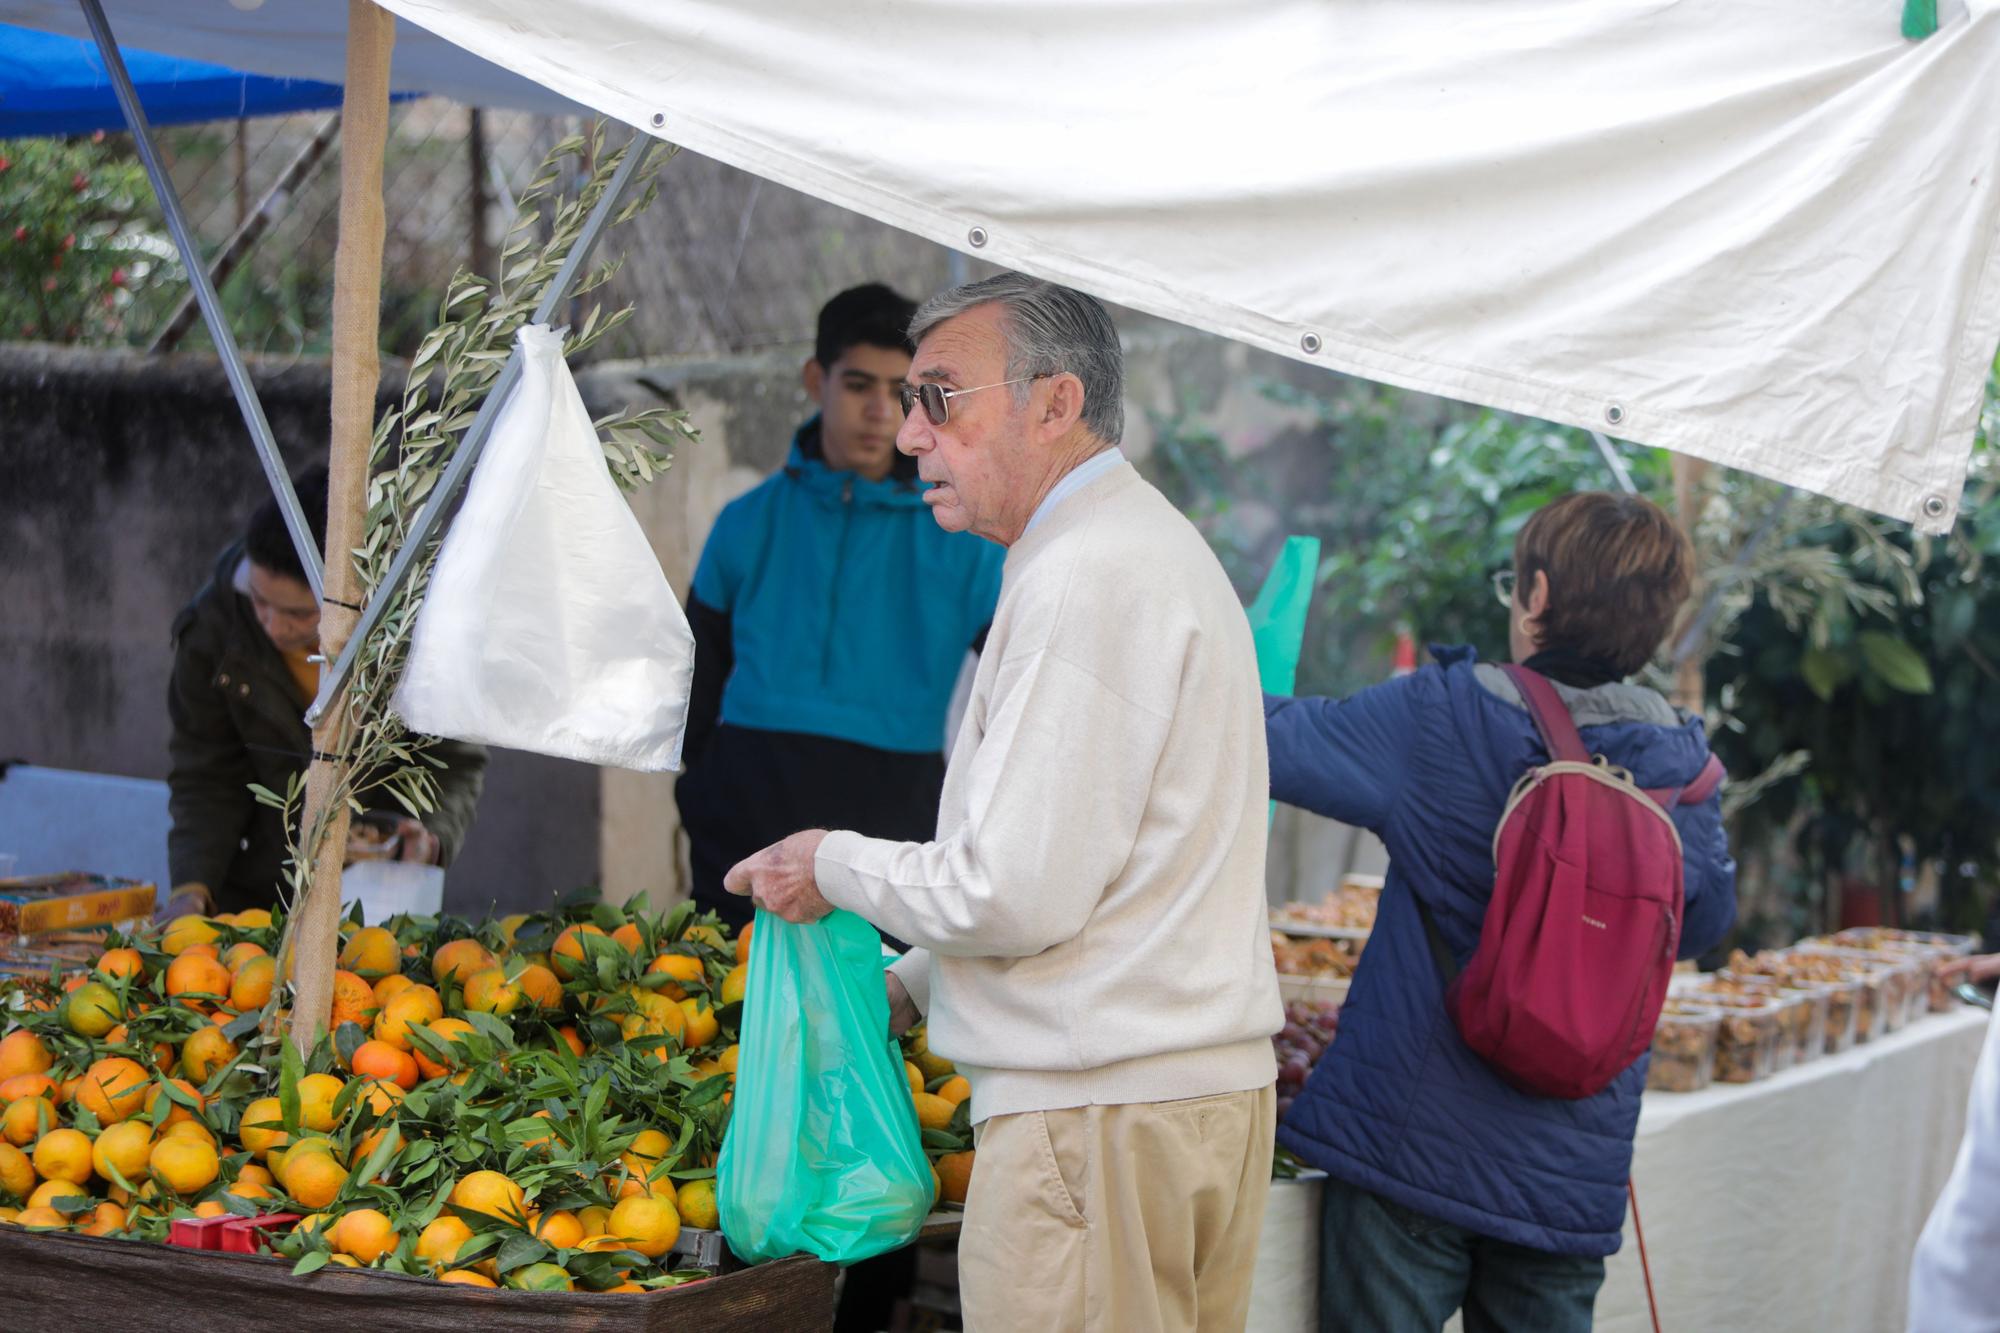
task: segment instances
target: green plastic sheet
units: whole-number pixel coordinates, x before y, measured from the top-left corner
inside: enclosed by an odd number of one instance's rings
[[[1288,695],[1294,692],[1306,621],[1320,561],[1321,543],[1317,537],[1289,536],[1247,613],[1252,629],[1262,689],[1267,694]],[[1275,801],[1267,809],[1267,820],[1275,820]]]
[[[915,1238],[934,1201],[933,1182],[900,1056],[893,1053],[880,936],[866,921],[842,910],[810,925],[794,925],[760,910],[754,921],[733,1113],[718,1163],[718,1201],[722,1230],[733,1251],[746,1262],[758,1263],[804,1252],[844,1265],[903,1246]]]
[[[1321,543],[1317,537],[1289,536],[1280,551],[1277,560],[1247,612],[1252,627],[1262,689],[1269,694],[1290,695],[1295,688],[1306,620],[1320,561]]]

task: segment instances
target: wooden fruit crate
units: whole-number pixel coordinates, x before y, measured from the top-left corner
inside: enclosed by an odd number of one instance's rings
[[[304,1277],[293,1277],[291,1261],[57,1232],[36,1233],[0,1224],[0,1327],[45,1333],[101,1333],[110,1328],[190,1327],[209,1333],[353,1333],[359,1329],[394,1329],[401,1333],[581,1333],[666,1333],[825,1329],[831,1326],[837,1269],[805,1256],[725,1273],[709,1280],[646,1294],[544,1293],[465,1287],[399,1274],[330,1266]]]

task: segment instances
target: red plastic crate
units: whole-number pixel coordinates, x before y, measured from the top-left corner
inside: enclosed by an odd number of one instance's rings
[[[228,1218],[221,1230],[219,1249],[224,1252],[256,1255],[270,1249],[270,1233],[287,1231],[301,1219],[301,1215],[294,1213],[274,1213],[245,1218]]]
[[[178,1219],[171,1224],[168,1242],[171,1246],[200,1250],[218,1250],[222,1248],[223,1229],[232,1221],[241,1220],[226,1216]]]

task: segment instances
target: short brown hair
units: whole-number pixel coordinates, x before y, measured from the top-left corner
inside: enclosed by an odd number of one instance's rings
[[[1556,500],[1534,514],[1516,538],[1514,557],[1518,596],[1525,597],[1538,571],[1548,575],[1548,607],[1538,621],[1539,646],[1605,660],[1621,678],[1637,671],[1653,657],[1689,593],[1693,576],[1693,552],[1685,535],[1659,506],[1635,494],[1581,491]]]

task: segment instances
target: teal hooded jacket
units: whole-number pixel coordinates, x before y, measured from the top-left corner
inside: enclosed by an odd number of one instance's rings
[[[718,706],[721,725],[832,738],[895,753],[941,753],[946,714],[966,652],[978,644],[992,618],[1000,587],[1005,549],[972,535],[944,533],[928,512],[911,468],[878,482],[829,468],[819,455],[819,418],[800,427],[785,468],[724,508],[707,541],[692,585],[692,598],[702,611],[728,617],[731,659]]]

